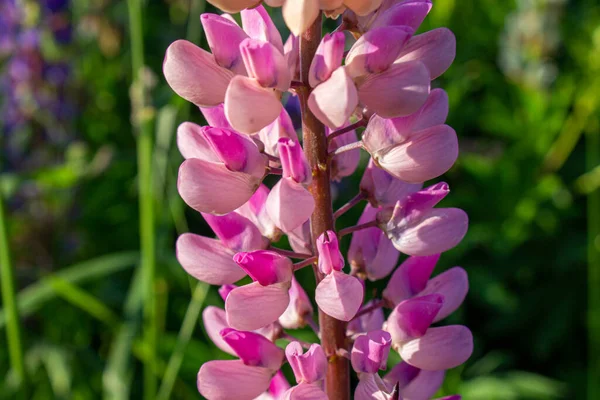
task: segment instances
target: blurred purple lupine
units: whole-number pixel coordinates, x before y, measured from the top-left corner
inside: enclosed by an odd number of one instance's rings
[[[228,12],[241,11],[242,27],[230,15],[202,14],[201,19],[212,54],[182,39],[168,47],[163,67],[167,82],[177,94],[198,106],[210,125],[201,127],[186,121],[178,130],[178,146],[185,159],[179,170],[178,189],[183,201],[202,214],[217,236],[217,240],[186,233],[177,240],[177,258],[185,270],[197,279],[220,286],[225,308],[209,306],[203,314],[204,327],[217,346],[240,360],[206,362],[200,369],[197,382],[200,393],[210,399],[344,399],[350,396],[347,370],[350,360],[359,380],[353,396],[357,400],[379,399],[429,400],[442,384],[446,370],[466,362],[474,349],[471,331],[462,325],[432,326],[459,308],[469,290],[466,272],[458,266],[431,278],[440,254],[458,245],[467,232],[468,216],[461,209],[434,207],[450,193],[444,181],[423,188],[423,182],[439,177],[453,165],[459,153],[456,132],[445,124],[449,101],[443,89],[430,90],[430,83],[449,67],[455,56],[455,36],[444,27],[414,35],[431,8],[431,0],[264,0],[269,6],[282,6],[283,18],[296,36],[320,23],[319,10],[344,20],[335,33],[302,37],[316,52],[308,55],[293,33],[284,41],[264,7],[256,0],[210,0],[212,4]],[[358,165],[360,148],[372,156],[354,199],[334,213],[328,195],[331,183],[353,174]],[[311,300],[294,276],[295,271],[312,264],[317,280],[314,302],[318,306],[320,328],[314,318]],[[356,226],[336,230],[332,221],[365,199],[369,202]],[[291,340],[285,351],[298,385],[290,386],[281,374],[282,352],[273,344],[276,339]],[[290,330],[311,326],[322,343],[303,343],[290,335]],[[383,295],[367,299],[367,283],[392,275]],[[382,378],[378,371],[388,368],[388,353],[395,350],[403,360]],[[353,234],[347,263],[339,247],[341,238]],[[293,251],[272,247],[282,235],[287,235]],[[298,112],[305,130],[300,138],[294,128]],[[281,176],[271,189],[263,182],[267,175]],[[345,30],[350,31],[356,39],[347,53]],[[400,254],[410,256],[397,267]],[[235,286],[247,276],[252,283]],[[361,138],[356,135],[358,128],[366,128]]]

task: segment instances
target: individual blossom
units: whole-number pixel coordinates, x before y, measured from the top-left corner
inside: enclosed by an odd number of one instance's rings
[[[373,207],[378,207],[394,205],[397,201],[402,199],[407,195],[418,191],[423,188],[423,183],[407,183],[395,177],[384,170],[376,166],[372,158],[371,158],[363,174],[360,184],[360,189],[362,193]]]
[[[313,307],[308,296],[302,287],[295,278],[292,277],[291,284],[289,291],[289,296],[290,298],[288,306],[284,312],[279,318],[278,320],[282,327],[289,329],[297,329],[305,326],[306,324],[307,318],[312,318],[313,312],[314,312]]]
[[[295,399],[299,400],[304,399],[321,399],[325,400],[329,397],[321,390],[319,383],[325,378],[327,367],[327,358],[323,349],[319,344],[312,344],[309,349],[305,352],[299,342],[293,341],[286,348],[285,353],[288,361],[292,369],[298,385],[291,388],[284,394],[283,399],[287,399],[291,400]]]

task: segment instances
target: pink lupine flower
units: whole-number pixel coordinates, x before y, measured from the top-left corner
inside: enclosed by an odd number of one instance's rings
[[[388,318],[386,325],[386,329],[390,334],[395,345],[399,345],[414,338],[422,337],[432,323],[443,304],[444,299],[442,295],[436,293],[434,294],[411,298],[402,302],[396,306]]]
[[[339,181],[344,177],[352,175],[355,171],[360,161],[360,149],[353,150],[347,151],[333,157],[331,163],[331,179],[334,181]],[[332,152],[341,146],[353,143],[357,141],[356,132],[352,130],[334,138],[329,142],[329,151]],[[331,132],[330,128],[326,128],[326,133],[328,136]],[[347,122],[342,128],[348,126]]]
[[[258,139],[264,144],[265,149],[265,153],[279,158],[278,144],[280,139],[285,138],[292,140],[294,142],[298,142],[298,138],[291,119],[285,108],[282,108],[280,115],[276,120],[259,131],[257,135]]]
[[[409,299],[424,290],[431,275],[440,257],[440,253],[428,256],[413,256],[406,259],[393,273],[383,293],[383,298],[390,304],[394,306],[405,300]]]
[[[299,143],[290,139],[281,138],[278,143],[278,149],[282,165],[283,173],[282,178],[272,189],[267,200],[267,210],[275,224],[284,232],[290,232],[297,228],[309,219],[314,209],[315,204],[312,196],[305,187],[311,182],[311,175],[309,167],[301,147]],[[295,212],[288,212],[293,209]]]
[[[215,14],[203,13],[200,18],[207,40],[209,46],[217,64],[239,75],[247,75],[246,68],[242,60],[242,55],[240,52],[240,44],[249,36],[234,22],[221,16]]]
[[[387,360],[392,343],[392,339],[389,333],[385,331],[378,330],[369,332],[356,338],[351,354],[351,360],[353,369],[359,373],[376,374],[379,370],[383,370],[387,368]]]
[[[224,215],[214,215],[206,213],[201,214],[207,223],[215,233],[218,239],[222,241],[224,245],[235,252],[256,250],[268,248],[269,240],[264,237],[255,223],[238,212],[232,212]]]
[[[273,377],[267,391],[253,400],[282,400],[286,392],[290,387],[290,385],[283,374],[280,369]]]
[[[344,54],[345,38],[343,32],[338,32],[331,34],[326,34],[323,38],[317,49],[315,56],[311,64],[309,72],[309,83],[311,87],[315,87],[322,82],[326,81],[337,68],[341,66]]]
[[[445,371],[427,371],[416,368],[405,362],[401,362],[395,366],[387,373],[383,379],[391,387],[398,385],[400,395],[403,400],[427,400],[431,399],[441,386],[445,376]]]
[[[321,310],[327,314],[337,319],[344,321],[349,321],[355,316],[362,303],[364,292],[363,285],[360,280],[353,276],[348,275],[342,272],[343,265],[343,258],[340,254],[336,235],[331,231],[327,231],[320,236],[317,241],[317,246],[319,254],[319,270],[327,276],[316,287],[315,299]]]
[[[396,178],[384,170],[376,166],[372,158],[371,158],[365,170],[360,183],[360,189],[366,196],[372,206],[377,207],[394,205],[397,201],[402,199],[407,195],[413,193],[422,189],[422,183],[407,183]]]
[[[442,307],[434,319],[434,323],[445,318],[455,311],[463,302],[467,294],[469,287],[467,273],[462,267],[454,267],[446,271],[429,280],[426,286],[418,295],[428,295],[434,293],[441,294],[444,298],[444,302]]]
[[[234,289],[227,297],[225,304],[228,325],[236,329],[255,330],[276,321],[284,312],[288,306],[290,298],[288,292],[291,284],[292,270],[292,264],[289,259],[273,252],[260,250],[249,253],[237,253],[233,260],[250,275],[254,282]]]
[[[370,15],[364,16],[364,18],[358,18],[358,22],[357,29],[361,32],[365,32],[371,29],[386,26],[407,26],[416,31],[424,20],[427,15],[432,8],[432,4],[431,0],[409,0],[398,2],[395,0],[385,0],[379,9]]]
[[[299,342],[290,342],[285,350],[286,356],[294,373],[297,383],[315,383],[325,378],[327,366],[327,358],[321,346],[316,344],[311,345],[309,349],[305,353]]]
[[[279,322],[281,326],[287,329],[296,329],[306,326],[306,317],[312,317],[313,311],[314,313],[313,307],[306,293],[296,279],[292,277],[291,284],[289,291],[290,300],[288,306],[284,312],[279,318]]]
[[[389,207],[381,210],[376,217],[380,227],[392,241],[397,250],[410,255],[430,255],[443,252],[457,245],[465,235],[468,227],[468,218],[465,212],[456,208],[433,208],[449,191],[447,184],[439,183],[423,190],[409,195],[396,203],[395,207]]]
[[[258,229],[263,237],[267,238],[271,241],[277,241],[281,233],[277,228],[267,211],[266,205],[266,201],[270,192],[267,186],[261,184],[261,185],[248,201],[239,208],[234,211],[243,216],[253,223]]]
[[[348,252],[348,258],[353,270],[366,275],[369,280],[373,281],[381,279],[390,274],[395,267],[397,263],[400,253],[393,245],[390,239],[378,227],[374,227],[361,230],[353,233],[352,238]],[[374,220],[377,214],[378,210],[367,204],[357,224],[362,224]]]
[[[198,389],[202,395],[209,399],[229,399],[233,398],[246,399],[252,399],[266,391],[270,384],[272,377],[280,367],[283,361],[284,352],[263,336],[250,332],[238,331],[228,328],[220,332],[223,339],[234,351],[241,360],[215,361],[210,361],[204,364],[199,371],[197,381]]]

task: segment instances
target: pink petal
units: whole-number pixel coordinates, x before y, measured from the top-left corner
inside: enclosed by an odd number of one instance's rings
[[[178,261],[187,272],[198,280],[215,285],[231,284],[243,278],[246,274],[232,259],[234,253],[223,245],[220,241],[189,233],[185,233],[178,237],[176,244],[176,252]]]
[[[386,369],[387,364],[387,360],[392,343],[392,339],[389,333],[381,330],[376,330],[357,337],[354,343],[351,354],[351,361],[353,369],[358,373],[376,374],[381,369]]]
[[[199,106],[215,106],[224,101],[225,95],[229,82],[233,76],[232,72],[218,65],[211,54],[189,42],[184,40],[177,40],[168,47],[163,65],[163,72],[168,83],[179,96]]]
[[[440,321],[455,311],[463,302],[467,294],[469,286],[467,273],[462,267],[454,267],[444,272],[429,280],[424,290],[417,294],[420,296],[435,293],[441,294],[444,298],[444,303],[433,322]]]
[[[328,362],[324,351],[320,345],[316,344],[312,344],[309,349],[305,353],[299,342],[290,342],[286,348],[285,353],[289,363],[294,373],[297,383],[314,383],[325,378]]]
[[[263,88],[257,80],[238,75],[231,80],[225,95],[225,113],[229,122],[234,129],[240,132],[249,134],[257,132],[274,121],[279,116],[282,106],[276,92],[271,89]]]
[[[391,400],[395,398],[391,394],[392,390],[377,374],[361,373],[359,376],[359,381],[354,394],[354,400]]]
[[[413,114],[403,117],[399,117],[388,120],[391,129],[395,130],[395,135],[403,137],[408,137],[411,133],[430,128],[437,125],[441,125],[445,123],[448,113],[449,106],[448,101],[448,96],[444,90],[437,88],[431,91],[426,101],[420,109]]]
[[[409,0],[407,1],[403,1],[386,10],[385,12],[378,16],[369,29],[374,29],[378,27],[389,26],[408,26],[415,31],[417,30],[429,12],[432,6],[431,0]]]
[[[288,306],[284,312],[279,318],[279,322],[283,328],[290,329],[297,329],[305,326],[305,319],[314,313],[313,307],[306,293],[302,287],[292,275],[291,286],[289,291],[290,301]]]
[[[425,102],[429,93],[429,85],[430,75],[425,65],[417,61],[411,61],[401,64],[394,64],[384,72],[370,75],[359,85],[358,94],[361,102],[365,104],[370,110],[382,117],[389,118],[408,115],[418,110]]]
[[[232,71],[236,74],[242,75],[246,75],[246,70],[242,60],[239,47],[241,42],[249,36],[235,23],[219,15],[208,13],[202,13],[200,18],[206,37],[208,44],[215,59],[219,65]]]
[[[246,400],[252,400],[263,392],[267,390],[274,372],[267,368],[248,366],[244,364],[241,360],[215,360],[203,364],[197,376],[197,384],[199,392],[206,398],[212,400],[229,400],[233,399]]]
[[[311,181],[311,173],[310,168],[300,143],[296,140],[285,138],[281,138],[278,142],[278,152],[280,156],[281,166],[283,171],[282,178],[292,178],[295,182],[308,185]]]
[[[251,252],[241,252],[234,255],[233,260],[255,281],[264,286],[285,282],[290,282],[293,275],[293,266],[292,261],[288,258],[272,251],[264,250],[258,250]]]
[[[311,87],[315,87],[320,83],[326,81],[330,77],[334,70],[341,66],[344,53],[345,37],[343,32],[338,32],[333,34],[325,34],[318,47],[309,69],[309,83]]]
[[[282,14],[287,26],[294,35],[299,36],[306,31],[311,24],[320,16],[319,4],[318,0],[296,0],[292,1],[284,1],[282,8]]]
[[[220,161],[224,163],[229,170],[233,171],[246,173],[260,179],[264,176],[267,165],[267,158],[258,149],[257,145],[249,137],[240,134],[231,129],[225,128],[220,128],[208,127],[201,131],[205,139],[218,157]]]
[[[261,286],[257,281],[253,283],[234,289],[227,298],[225,305],[228,324],[233,328],[243,330],[254,330],[265,326],[277,320],[283,314],[289,303],[289,296],[288,292],[290,283],[285,283],[266,286]]]
[[[183,200],[191,207],[198,211],[216,214],[225,214],[234,210],[244,204],[249,199],[260,184],[261,180],[245,173],[229,171],[224,164],[209,162],[198,159],[188,159],[180,166],[178,178],[178,190]]]
[[[424,371],[412,366],[406,362],[401,362],[394,367],[383,379],[387,384],[393,386],[398,382],[402,399],[409,400],[430,400],[442,385],[445,375],[445,371]]]
[[[281,366],[285,355],[284,351],[262,335],[252,332],[240,331],[230,328],[225,328],[221,333],[223,340],[234,350],[236,354],[246,365],[262,367],[277,371]]]
[[[231,291],[238,287],[237,285],[231,284],[226,284],[219,287],[218,292],[221,297],[223,300],[224,301],[226,300],[228,296]]]
[[[378,73],[382,72],[389,68],[413,33],[411,28],[403,26],[391,26],[370,30],[358,39],[352,47],[347,55],[345,63],[347,72],[351,77],[357,77],[369,74]]]
[[[422,61],[429,70],[432,80],[438,77],[448,69],[454,60],[456,52],[456,40],[454,35],[448,28],[438,28],[413,37],[408,42],[398,56],[397,62],[404,62],[414,60]]]
[[[280,233],[272,220],[268,214],[266,207],[266,201],[270,192],[267,186],[261,184],[257,191],[253,194],[249,201],[239,208],[235,210],[235,213],[239,214],[251,221],[260,231],[261,235],[271,240],[276,241]]]
[[[355,85],[351,78],[346,74],[344,67],[340,67],[334,71],[329,79],[319,85],[311,92],[308,102],[309,107],[318,119],[330,128],[335,129],[344,125],[358,105],[358,93]]]
[[[237,213],[233,212],[221,216],[217,216],[209,214],[202,214],[202,215],[211,228],[224,245],[235,252],[244,251],[250,251],[268,248],[269,240],[262,236],[257,227],[248,219]]]
[[[435,184],[416,192],[410,194],[400,201],[402,210],[402,218],[406,218],[409,219],[431,209],[447,196],[450,192],[449,185],[444,182],[439,182]]]
[[[401,229],[387,232],[388,236],[392,241],[397,249],[405,254],[423,256],[441,253],[454,247],[460,242],[467,232],[468,224],[468,218],[465,212],[459,209],[453,208],[432,209],[420,222],[419,222]]]
[[[215,153],[212,148],[203,135],[203,131],[210,127],[202,127],[191,122],[184,122],[177,128],[177,145],[181,154],[185,159],[192,158],[196,158],[213,162],[220,162],[219,158]]]
[[[365,333],[369,331],[377,330],[381,329],[385,321],[384,314],[382,308],[377,308],[350,321],[347,328],[348,335],[352,335],[361,333]],[[364,304],[359,311],[359,312],[373,305],[375,301],[371,300]]]
[[[391,335],[395,345],[401,344],[411,339],[423,336],[433,321],[443,304],[443,296],[436,294],[431,294],[406,300],[400,303],[393,311],[388,318],[387,322],[386,329]]]
[[[360,149],[354,149],[356,150],[347,151],[333,157],[331,165],[331,179],[335,181],[339,181],[344,177],[352,175],[355,171],[360,161]],[[334,138],[334,139],[329,142],[329,151],[332,152],[336,149],[344,145],[354,143],[357,141],[356,130],[352,130]],[[332,131],[328,128],[326,128],[326,134],[329,135]],[[344,126],[345,127],[349,125],[348,121]]]
[[[316,243],[318,258],[318,266],[320,271],[324,274],[329,274],[333,271],[341,271],[344,266],[344,259],[339,248],[339,243],[336,234],[332,231],[328,230],[320,235],[317,239]]]
[[[283,395],[282,400],[328,400],[328,396],[315,384],[302,383],[296,386],[295,386],[290,389]]]
[[[290,232],[286,232],[290,245],[294,251],[302,254],[308,254],[312,253],[311,235],[310,228],[310,223],[307,219],[307,221],[295,229]]]
[[[278,157],[279,156],[278,147],[278,142],[280,138],[288,138],[298,143],[298,137],[290,117],[285,108],[282,108],[279,116],[276,120],[259,131],[258,136],[259,140],[265,145],[265,153]]]
[[[363,286],[357,278],[334,270],[319,283],[316,289],[315,299],[320,309],[327,314],[339,320],[346,321],[350,321],[357,313],[362,303],[364,294]]]
[[[412,134],[409,140],[392,148],[384,154],[374,154],[375,161],[382,168],[401,180],[412,183],[422,182],[432,179],[441,175],[451,168],[458,156],[458,142],[455,131],[447,125],[438,125]]]
[[[267,209],[269,214],[276,225],[283,231],[287,233],[297,228],[310,218],[314,209],[315,204],[312,195],[301,185],[289,178],[282,178],[272,189],[267,200]],[[288,210],[294,210],[293,213]]]
[[[281,371],[278,371],[272,379],[269,388],[268,392],[266,394],[271,397],[267,398],[272,400],[279,399],[283,397],[285,392],[290,388],[290,385]]]
[[[267,88],[276,88],[281,91],[285,91],[290,87],[291,77],[287,61],[282,53],[274,46],[270,43],[255,39],[247,38],[239,46],[240,51],[249,77],[256,79],[261,86]]]
[[[275,46],[282,54],[284,53],[283,42],[280,34],[269,15],[263,6],[259,5],[258,7],[251,8],[241,11],[242,26],[245,32],[252,38],[268,42]],[[255,4],[260,2],[255,0]]]
[[[422,189],[422,183],[410,184],[396,178],[384,170],[376,166],[371,157],[360,183],[360,190],[368,194],[370,203],[376,206],[380,206],[393,205],[407,195]]]
[[[203,325],[209,337],[216,346],[223,351],[232,355],[236,355],[235,351],[225,342],[220,334],[222,330],[229,327],[227,323],[225,310],[219,308],[214,306],[207,306],[204,310],[202,314]]]
[[[199,108],[207,122],[210,126],[222,128],[231,128],[231,127],[225,116],[224,111],[224,107],[223,103],[213,107],[199,107]]]
[[[402,301],[410,298],[424,289],[432,272],[435,267],[440,256],[438,253],[430,256],[412,256],[405,260],[395,271],[389,281],[387,286],[383,292],[383,296],[386,301],[394,305],[398,304]]]
[[[403,360],[412,365],[420,369],[433,371],[451,369],[465,362],[471,356],[473,349],[473,338],[469,329],[460,325],[451,325],[437,328],[430,328],[424,336],[413,340],[403,345],[399,352]]]

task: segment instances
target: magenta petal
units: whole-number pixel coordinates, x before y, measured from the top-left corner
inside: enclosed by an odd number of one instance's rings
[[[352,47],[347,55],[345,64],[347,72],[351,77],[357,77],[370,74],[383,72],[390,67],[406,43],[413,33],[411,28],[404,26],[391,26],[370,30],[358,39]]]
[[[411,218],[429,210],[435,206],[449,194],[450,190],[448,184],[444,182],[439,182],[419,191],[410,194],[401,200],[401,205],[403,218]]]
[[[257,333],[244,331],[240,331],[230,328],[225,328],[221,333],[223,340],[234,350],[236,354],[246,365],[262,367],[270,369],[274,371],[278,370],[281,366],[285,355],[284,351],[269,340]]]
[[[440,256],[438,253],[430,256],[412,256],[407,259],[395,270],[386,287],[383,293],[384,299],[391,304],[396,305],[402,301],[410,298],[423,290],[426,286],[429,278],[435,267]]]
[[[318,258],[318,266],[320,271],[324,274],[329,274],[333,271],[341,271],[344,266],[344,259],[340,251],[337,236],[333,231],[328,230],[320,235],[317,239],[316,243]]]
[[[215,106],[224,101],[226,89],[233,76],[232,72],[218,65],[211,54],[189,42],[184,40],[177,40],[168,47],[163,64],[163,72],[168,83],[179,96],[199,106]]]
[[[267,200],[267,211],[276,225],[284,232],[290,232],[300,226],[311,217],[315,204],[312,195],[301,185],[289,178],[282,178],[272,189]],[[289,211],[294,209],[294,213]]]
[[[408,140],[393,147],[383,154],[373,154],[375,161],[384,169],[399,179],[412,183],[417,183],[432,179],[441,175],[450,169],[458,157],[458,142],[456,134],[452,128],[446,125],[438,125],[412,134]]]
[[[249,137],[240,134],[231,129],[208,127],[201,132],[208,143],[220,160],[232,171],[246,173],[260,179],[264,176],[267,165],[267,159],[259,150],[256,144]]]
[[[224,214],[232,211],[244,204],[249,199],[260,184],[261,180],[248,174],[228,170],[226,166],[220,163],[209,162],[198,159],[188,159],[180,166],[178,178],[178,190],[183,200],[191,207],[200,212],[216,214]]]
[[[283,42],[280,34],[266,10],[262,5],[241,11],[242,26],[245,32],[252,38],[271,43],[273,45],[282,53],[284,53]],[[255,1],[255,3],[259,3],[259,1]]]
[[[232,128],[226,118],[224,111],[224,104],[220,104],[213,107],[198,107],[209,125],[213,127],[226,128]]]
[[[443,296],[436,294],[431,294],[406,300],[400,303],[393,311],[388,318],[386,328],[391,335],[395,345],[403,343],[411,339],[421,337],[425,334],[437,314],[441,308],[443,303]]]
[[[269,88],[276,88],[281,91],[285,91],[290,87],[291,77],[287,61],[282,53],[274,46],[270,43],[255,39],[247,38],[238,46],[250,78],[255,78],[262,87]]]
[[[431,0],[409,0],[407,1],[403,1],[389,8],[374,21],[370,28],[370,29],[374,29],[378,27],[389,26],[408,26],[415,31],[419,28],[424,19],[432,8],[432,4]]]
[[[202,314],[203,325],[209,337],[217,347],[225,352],[235,356],[236,354],[234,350],[225,342],[220,334],[221,331],[229,327],[227,323],[225,310],[219,308],[214,306],[207,306],[204,310]]]
[[[392,241],[397,249],[405,254],[423,256],[441,253],[455,247],[460,242],[467,232],[468,226],[468,218],[465,212],[459,209],[453,208],[441,208],[439,209],[433,209],[418,220],[403,227],[398,226],[394,228],[386,230],[387,235]]]
[[[283,396],[280,400],[328,400],[328,396],[315,384],[302,383],[289,389]]]
[[[315,87],[320,83],[329,79],[334,70],[340,67],[344,53],[345,37],[343,32],[339,32],[332,34],[325,34],[317,49],[317,51],[312,61],[309,72],[309,83],[311,87]]]
[[[271,396],[264,399],[261,397],[260,399],[266,400],[271,399],[281,399],[286,391],[290,388],[290,385],[286,379],[284,375],[280,369],[275,375],[272,379],[267,392],[267,396]]]
[[[303,184],[309,184],[311,181],[311,171],[300,143],[296,140],[285,138],[281,138],[278,142],[278,152],[280,157],[283,173],[282,178],[292,178],[295,182]]]
[[[229,400],[233,399],[246,400],[252,400],[268,389],[274,371],[266,368],[245,365],[241,360],[215,360],[203,364],[197,376],[197,384],[199,392],[206,398],[212,400]]]
[[[392,386],[398,383],[402,399],[407,400],[430,400],[442,385],[445,375],[445,370],[435,371],[427,371],[416,368],[405,362],[401,362],[394,367],[383,379],[387,384]]]
[[[408,42],[398,56],[397,62],[404,62],[414,60],[422,61],[428,69],[432,80],[438,77],[446,71],[452,63],[455,57],[456,51],[456,40],[454,35],[448,28],[438,28],[413,37]]]
[[[257,132],[271,123],[278,117],[281,111],[282,105],[276,92],[272,89],[268,89],[261,86],[259,82],[255,79],[237,75],[230,82],[225,95],[225,113],[229,122],[234,129],[242,133],[251,134]]]
[[[420,369],[433,371],[438,370],[445,370],[453,368],[465,362],[471,356],[473,349],[473,338],[469,329],[460,325],[451,325],[434,328],[430,328],[424,336],[410,341],[402,346],[399,352],[403,360],[412,365]]]
[[[441,294],[444,298],[444,303],[433,322],[442,320],[456,310],[463,302],[467,294],[469,285],[466,271],[460,267],[454,267],[436,276],[428,282],[424,290],[417,294],[420,296],[435,293]]]
[[[291,286],[289,291],[290,299],[289,304],[285,311],[279,318],[279,322],[281,326],[287,329],[297,329],[306,325],[305,321],[306,317],[311,317],[314,311],[313,307],[306,293],[302,287],[292,275]]]
[[[462,396],[458,395],[449,395],[451,396],[446,396],[442,398],[437,398],[433,400],[461,400],[462,398]]]
[[[219,158],[215,153],[210,145],[205,138],[203,131],[210,128],[208,127],[203,127],[190,122],[184,122],[177,128],[177,145],[180,152],[185,159],[191,158],[195,158],[213,162],[220,162]]]
[[[409,115],[419,109],[425,102],[429,93],[430,75],[425,65],[418,61],[411,61],[400,64],[394,64],[384,72],[370,75],[359,85],[358,92],[360,100],[373,112],[384,118],[389,118]]]
[[[264,250],[259,250],[251,252],[241,252],[234,255],[233,260],[255,281],[259,283],[263,286],[273,285],[272,284],[291,281],[293,273],[293,266],[292,261],[288,258],[272,251]]]
[[[269,240],[262,236],[260,232],[254,224],[250,220],[235,212],[233,212],[221,216],[217,216],[203,213],[202,215],[208,224],[225,246],[234,251],[234,252],[258,250],[267,248],[269,244]]]
[[[393,398],[391,394],[393,387],[389,386],[382,380],[378,374],[362,373],[359,376],[359,381],[354,394],[354,400],[392,400]]]
[[[344,125],[352,114],[358,105],[358,93],[355,84],[345,71],[344,67],[340,67],[333,72],[330,78],[316,87],[311,93],[308,100],[309,107],[318,119],[330,128],[335,129]]]
[[[351,354],[351,361],[353,369],[358,373],[363,373],[376,374],[381,369],[386,369],[387,364],[387,360],[392,343],[392,339],[389,333],[381,330],[376,330],[357,337],[354,343]]]
[[[437,125],[441,125],[445,123],[448,113],[449,107],[448,100],[448,96],[443,89],[436,88],[431,91],[426,101],[420,109],[414,113],[404,117],[398,117],[389,120],[390,128],[394,130],[396,136],[408,137],[410,133],[420,131]]]
[[[246,70],[242,61],[239,47],[241,42],[249,36],[235,23],[219,15],[208,13],[202,13],[200,18],[207,40],[208,44],[215,59],[219,65],[232,71],[236,74],[242,75],[246,75]]]
[[[221,241],[189,233],[184,233],[177,239],[176,248],[177,259],[186,271],[197,279],[210,284],[216,285],[231,284],[243,278],[246,274],[240,267],[233,262],[232,258],[234,253],[223,245]]]
[[[265,326],[275,321],[283,314],[289,303],[289,296],[288,292],[290,284],[289,282],[267,286],[263,286],[256,282],[240,287],[233,290],[226,299],[225,306],[228,324],[233,328],[243,330],[255,330]]]
[[[227,301],[226,300],[228,296],[231,291],[238,287],[237,285],[231,284],[226,284],[219,287],[218,292],[223,301]]]
[[[299,342],[290,342],[286,348],[285,353],[298,383],[313,383],[324,379],[326,374],[328,361],[324,351],[320,345],[316,344],[312,344],[309,349],[305,352]]]
[[[360,280],[355,277],[334,270],[319,283],[316,289],[315,299],[320,309],[327,314],[339,320],[346,321],[350,321],[356,314],[362,303],[364,294],[364,290]]]

